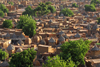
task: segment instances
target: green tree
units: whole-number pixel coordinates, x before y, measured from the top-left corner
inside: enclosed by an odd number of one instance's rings
[[[56,10],[54,6],[49,5],[48,8],[48,10],[52,11],[50,12],[52,13],[56,12]]]
[[[4,12],[0,10],[0,17],[3,17],[4,16]]]
[[[72,7],[78,7],[78,6],[75,2],[74,4],[73,2]]]
[[[43,2],[39,3],[39,4],[34,10],[29,6],[27,7],[23,13],[23,15],[27,15],[26,14],[33,16],[42,16],[51,12],[52,13],[56,12],[56,10],[54,6],[51,6],[51,2],[41,3]]]
[[[18,22],[17,28],[22,29],[25,34],[31,37],[36,34],[36,30],[35,32],[36,26],[36,21],[31,18],[33,17],[26,15],[22,15],[22,17],[21,15],[19,19],[21,20]]]
[[[9,4],[14,5],[14,3],[13,2],[9,2]]]
[[[74,15],[74,13],[69,9],[64,8],[64,9],[61,10],[60,14],[64,14],[64,16],[69,16],[70,17]]]
[[[10,66],[8,67],[33,67],[33,59],[35,58],[36,52],[33,48],[32,49],[28,49],[23,51],[23,52],[12,54],[12,57],[10,63],[9,61]]]
[[[25,12],[24,10],[23,15],[28,15],[26,14],[31,15],[32,15],[32,11],[33,11],[31,7],[32,6],[27,6],[29,7],[25,8]]]
[[[96,23],[100,24],[100,17],[96,19],[99,21]]]
[[[34,9],[38,15],[39,16],[40,16],[50,13],[50,10],[48,10],[48,5],[47,5],[44,3],[40,3],[36,9]]]
[[[49,1],[44,4],[48,5],[53,3]]]
[[[100,4],[100,1],[98,0],[92,0],[91,3],[92,5],[92,3],[99,4]]]
[[[3,49],[0,49],[0,50],[0,60],[4,60],[10,55],[6,52],[1,50]]]
[[[3,23],[3,27],[8,28],[12,28],[13,27],[12,20],[5,20]]]
[[[92,12],[96,11],[96,9],[94,5],[95,4],[90,4],[92,5],[85,5],[85,11],[92,11]]]
[[[49,56],[47,61],[46,62],[48,63],[44,64],[43,65],[42,67],[74,67],[75,65],[75,63],[70,59],[72,58],[67,59],[67,61],[66,61],[62,59],[57,55],[57,56],[52,57],[51,59]]]
[[[77,66],[80,64],[82,65],[86,65],[85,64],[84,58],[89,49],[89,44],[92,42],[87,40],[84,41],[83,39],[79,39],[81,40],[73,41],[65,42],[61,47],[61,51],[62,51],[60,55],[62,58],[66,60],[71,57],[72,61],[74,61]]]
[[[4,13],[8,13],[8,10],[4,4],[0,4],[0,11],[1,9]]]

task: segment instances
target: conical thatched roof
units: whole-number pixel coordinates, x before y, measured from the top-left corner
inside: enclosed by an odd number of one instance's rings
[[[5,67],[10,65],[9,64],[7,61],[4,61],[4,62],[0,64],[1,67]]]
[[[63,33],[65,32],[61,31],[57,34],[60,35],[65,34]]]
[[[40,44],[46,45],[45,44],[47,43],[43,40],[44,39],[40,40]]]
[[[41,19],[39,19],[38,22],[41,22]]]
[[[51,37],[50,41],[49,39],[49,42],[54,43],[55,42],[54,38]]]
[[[6,37],[10,37],[10,34],[8,33],[4,36]]]
[[[9,50],[15,50],[15,47],[14,46],[10,44],[7,48],[7,50],[11,51]]]
[[[18,48],[16,52],[22,52],[24,50],[22,48]]]
[[[58,19],[60,17],[58,16],[54,17]]]
[[[12,38],[17,38],[16,34],[14,33],[12,36]]]
[[[21,44],[20,45],[25,43],[21,40],[20,39],[17,43],[17,44]]]
[[[65,38],[61,35],[59,39],[57,40],[60,41],[65,41]]]
[[[74,37],[72,36],[68,37],[72,39]]]
[[[61,42],[56,46],[59,47],[62,45]]]
[[[78,33],[74,36],[78,38],[81,37],[79,33]]]
[[[88,24],[87,29],[90,30],[91,30],[91,26],[92,25]]]
[[[61,12],[60,16],[64,16],[63,12],[62,14]]]
[[[84,16],[87,18],[90,16],[88,15]]]
[[[93,17],[97,17],[96,13]]]
[[[54,21],[50,20],[49,23],[52,23]]]
[[[98,27],[99,28],[97,24],[93,26],[93,28],[95,31]]]
[[[23,34],[22,34],[18,37],[21,38],[25,38]]]
[[[66,39],[70,38],[65,34],[64,37]]]
[[[90,50],[93,51],[99,51],[100,50],[96,45]]]

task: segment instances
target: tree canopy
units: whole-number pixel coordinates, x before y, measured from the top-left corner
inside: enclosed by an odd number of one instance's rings
[[[99,4],[100,4],[100,1],[98,0],[92,0],[91,3],[92,5],[92,3]]]
[[[85,5],[85,11],[92,11],[92,12],[96,11],[96,9],[94,5],[95,4],[90,4],[92,5]]]
[[[49,5],[48,8],[51,12],[52,13],[56,12],[56,10],[54,6]]]
[[[3,27],[8,28],[12,28],[13,27],[12,20],[6,20],[4,21],[3,22]]]
[[[28,49],[23,51],[23,52],[12,54],[12,57],[10,63],[9,61],[10,66],[8,67],[33,67],[33,59],[35,58],[36,52],[33,48],[32,49]]]
[[[83,39],[79,39],[81,40],[73,41],[65,42],[61,47],[61,51],[62,51],[60,55],[64,60],[66,60],[71,57],[72,61],[73,61],[76,63],[74,64],[78,66],[79,64],[84,65],[85,63],[84,58],[89,49],[89,44],[92,42],[87,40],[84,41]]]
[[[49,1],[44,4],[48,5],[53,3]]]
[[[9,2],[9,4],[14,5],[14,3],[13,2]]]
[[[37,7],[34,9],[32,9],[29,5],[25,10],[25,12],[23,12],[23,15],[27,15],[26,14],[34,16],[41,16],[47,14],[51,12],[52,13],[56,12],[56,10],[54,6],[51,6],[51,2],[41,3],[43,2],[39,3],[38,7]]]
[[[44,3],[40,3],[36,9],[33,10],[36,11],[37,16],[40,16],[50,13],[50,10],[48,10],[48,5],[47,5]]]
[[[72,7],[78,7],[78,6],[75,2],[74,4],[73,2]]]
[[[100,24],[100,17],[96,19],[99,21],[96,23]]]
[[[64,16],[69,16],[70,17],[74,15],[74,13],[69,9],[64,8],[64,9],[61,10],[60,14],[64,14]]]
[[[0,50],[0,60],[4,60],[10,55],[6,52],[1,50],[3,49],[0,49]]]
[[[57,55],[58,56],[51,57],[53,58],[49,57],[48,56],[48,60],[46,62],[48,63],[44,64],[43,65],[42,67],[74,67],[75,65],[75,64],[71,59],[70,57],[67,61],[66,61],[62,59]]]
[[[1,9],[4,13],[8,13],[8,10],[4,4],[0,4],[0,11]]]
[[[3,17],[4,16],[4,12],[0,10],[0,17]]]
[[[36,34],[36,30],[35,32],[36,26],[36,21],[31,18],[33,17],[26,15],[22,15],[22,17],[21,15],[19,19],[21,20],[19,21],[18,22],[17,28],[22,29],[22,30],[25,34],[26,35],[27,35],[31,37]]]
[[[32,15],[32,11],[33,11],[31,7],[32,6],[27,6],[29,7],[25,8],[25,12],[24,10],[23,15],[28,14],[28,15]]]

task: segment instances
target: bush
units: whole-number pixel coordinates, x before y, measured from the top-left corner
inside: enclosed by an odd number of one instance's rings
[[[0,60],[5,60],[9,55],[7,52],[3,51],[0,49]]]
[[[12,20],[5,20],[3,23],[3,27],[8,28],[12,28],[13,27]]]
[[[85,5],[85,11],[92,11],[92,12],[96,11],[96,9],[94,5],[92,4],[90,5]]]
[[[100,24],[100,17],[96,19],[99,21],[96,23]]]
[[[38,7],[36,7],[33,11],[32,9],[29,5],[25,10],[25,12],[23,12],[23,15],[28,15],[26,14],[33,16],[42,16],[51,12],[52,13],[56,12],[56,10],[54,6],[51,6],[51,2],[41,3],[43,2],[39,3]]]
[[[14,3],[13,2],[9,2],[9,4],[14,5]]]
[[[0,17],[4,17],[4,12],[0,10]]]
[[[74,4],[73,2],[72,7],[78,7],[78,6],[75,2]]]
[[[33,59],[35,58],[36,52],[34,49],[26,49],[28,50],[24,50],[23,52],[12,54],[12,56],[11,60],[9,64],[10,64],[9,67],[33,67]]]
[[[71,57],[72,61],[74,61],[77,66],[80,64],[83,65],[85,64],[84,58],[89,49],[90,46],[88,45],[92,42],[91,41],[85,40],[85,41],[81,39],[80,40],[74,41],[65,42],[61,47],[61,51],[62,51],[60,55],[64,60],[66,60]]]
[[[36,34],[35,28],[36,30],[36,24],[35,20],[33,20],[31,16],[26,15],[22,15],[22,17],[21,15],[19,19],[21,20],[18,22],[17,28],[22,29],[26,36],[27,35],[31,37]]]
[[[61,10],[60,14],[64,14],[64,16],[66,16],[70,17],[74,15],[74,13],[69,9],[64,8],[64,9]]]
[[[8,13],[8,10],[4,4],[0,4],[0,11],[1,9],[4,13]]]

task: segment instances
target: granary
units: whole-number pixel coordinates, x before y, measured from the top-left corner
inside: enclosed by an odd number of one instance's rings
[[[96,23],[93,27],[93,31],[96,32],[98,29],[99,31],[99,28],[97,24]]]
[[[60,41],[59,43],[56,47],[56,48],[61,46],[62,45]]]
[[[69,38],[66,34],[63,36],[65,39],[66,42],[67,40],[68,42]]]
[[[10,34],[8,32],[5,36],[6,39],[10,39]]]
[[[9,67],[9,63],[6,61],[4,61],[4,62],[0,64],[0,67]]]
[[[58,34],[58,36],[64,35],[64,32],[62,31],[61,30]]]
[[[78,33],[73,37],[78,38],[80,38],[81,37],[79,33]]]
[[[44,39],[40,40],[39,44],[46,45],[46,43]]]
[[[100,50],[97,46],[96,44],[91,50],[90,57],[95,58],[96,58],[100,57]]]
[[[54,38],[51,37],[49,41],[49,45],[51,46],[55,46],[56,42],[55,42]]]
[[[24,42],[20,39],[17,43],[17,45],[22,46],[24,45]]]
[[[61,35],[58,40],[58,42],[64,43],[65,42],[65,38]]]
[[[11,56],[12,53],[15,53],[15,48],[11,43],[7,48],[7,50],[10,56]]]

